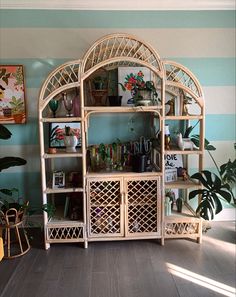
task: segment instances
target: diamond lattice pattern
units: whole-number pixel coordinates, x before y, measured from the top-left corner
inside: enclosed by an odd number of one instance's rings
[[[158,232],[158,228],[157,219],[158,215],[157,198],[157,180],[133,180],[128,182],[128,233],[147,232]]]
[[[91,234],[103,234],[119,233],[121,232],[120,225],[120,181],[95,181],[90,183],[90,214]]]
[[[166,223],[165,226],[165,234],[168,235],[181,235],[194,234],[198,234],[199,230],[199,224],[197,221],[196,223],[190,222],[180,222],[176,223],[172,222],[174,223]]]
[[[83,236],[83,228],[81,227],[49,227],[47,228],[48,232],[48,239],[53,240],[59,240],[64,239],[62,240],[68,239],[66,240],[82,238]]]

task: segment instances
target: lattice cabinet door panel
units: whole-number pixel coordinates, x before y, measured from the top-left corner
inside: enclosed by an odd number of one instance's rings
[[[89,237],[107,237],[124,236],[123,215],[123,209],[121,192],[122,184],[122,179],[116,178],[100,178],[90,178],[87,183],[88,203],[88,232]]]
[[[126,236],[139,236],[154,235],[161,236],[161,196],[160,181],[160,177],[144,177],[139,179],[137,177],[133,178],[129,178],[124,180],[124,185],[126,193],[125,203],[126,207],[126,221],[125,225],[126,231],[125,230]]]

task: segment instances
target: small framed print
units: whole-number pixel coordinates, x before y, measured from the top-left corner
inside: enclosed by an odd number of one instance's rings
[[[65,123],[53,122],[55,123],[50,123],[49,130],[49,147],[52,148],[65,148],[64,140],[65,132],[65,126],[70,127],[71,136],[72,135],[73,135],[77,137],[78,141],[78,143],[76,147],[81,147],[81,123],[79,122],[73,122]]]
[[[25,90],[23,65],[0,65],[0,124],[26,124],[26,113]]]
[[[165,181],[166,183],[171,182],[177,181],[178,178],[177,173],[177,169],[175,168],[171,169],[169,169],[165,170]]]
[[[61,171],[54,171],[53,173],[53,177],[52,188],[64,188],[65,186],[65,172]]]

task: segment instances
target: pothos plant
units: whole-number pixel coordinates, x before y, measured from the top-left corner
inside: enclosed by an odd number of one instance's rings
[[[190,200],[200,194],[200,202],[195,212],[200,215],[203,219],[208,220],[212,220],[216,214],[221,212],[223,208],[222,203],[222,199],[228,203],[232,202],[236,203],[233,192],[233,188],[236,182],[236,159],[233,161],[229,160],[225,163],[220,166],[218,166],[211,152],[217,149],[206,139],[204,139],[204,148],[206,149],[216,168],[217,174],[214,173],[208,170],[204,170],[196,173],[191,176],[191,178],[197,180],[202,184],[203,188],[191,191],[189,194],[189,198]],[[199,135],[192,135],[190,137],[193,143],[198,147],[200,146],[200,142]],[[187,138],[194,127],[190,126],[185,134]]]

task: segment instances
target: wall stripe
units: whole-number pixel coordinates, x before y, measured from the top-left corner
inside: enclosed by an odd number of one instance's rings
[[[48,57],[58,58],[71,57],[74,59],[81,58],[87,50],[99,36],[103,36],[107,34],[124,32],[118,28],[109,29],[89,28],[50,29],[52,28],[5,28],[1,30],[1,58],[33,58],[38,59]],[[154,47],[161,57],[187,57],[192,58],[196,57],[213,58],[224,57],[229,58],[235,56],[235,28],[189,28],[157,29],[129,28],[124,31],[144,40],[149,43]],[[170,47],[170,42],[174,39],[174,44]],[[30,49],[25,47],[30,42]],[[17,52],[15,42],[17,39]]]
[[[4,28],[26,28],[24,27],[37,28],[111,28],[191,28],[233,28],[235,25],[235,11],[160,11],[74,11],[52,10],[0,10],[0,26]]]
[[[170,59],[174,61],[178,62],[189,68],[199,80],[202,86],[235,86],[235,70],[236,58],[178,58],[168,57],[165,59]],[[46,78],[49,73],[56,67],[67,61],[74,60],[73,58],[68,59],[56,59],[52,58],[38,59],[20,59],[1,59],[0,62],[2,65],[13,64],[23,64],[25,69],[26,81],[25,79],[27,88],[40,88],[43,82]]]

